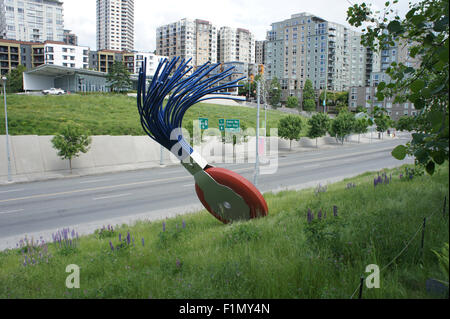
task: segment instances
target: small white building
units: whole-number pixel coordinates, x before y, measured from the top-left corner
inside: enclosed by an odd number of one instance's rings
[[[155,73],[159,63],[161,60],[168,59],[168,57],[164,56],[155,55],[155,54],[148,52],[135,52],[135,57],[134,55],[135,61],[135,74],[139,74],[140,69],[141,67],[144,63],[145,59],[147,60],[146,71],[147,75],[152,77]]]
[[[44,44],[45,64],[62,66],[80,69],[89,69],[89,53],[90,49],[86,46],[79,46],[69,45],[62,42],[46,41]]]

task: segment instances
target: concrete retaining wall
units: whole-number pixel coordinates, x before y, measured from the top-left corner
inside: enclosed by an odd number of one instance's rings
[[[92,174],[153,167],[160,166],[160,145],[146,136],[93,136],[91,147],[88,153],[83,154],[72,160],[73,174]],[[58,157],[57,152],[52,146],[51,142],[52,136],[42,136],[29,135],[25,136],[9,136],[11,171],[17,182],[22,176],[26,180],[38,178],[42,175],[51,176],[58,176],[70,173],[69,162]],[[217,141],[202,149],[202,154],[210,163],[219,162],[216,154],[232,153],[233,146],[229,144],[224,145]],[[0,135],[0,180],[6,180],[8,172],[6,149],[6,135]],[[249,137],[249,145],[237,145],[235,153],[241,158],[251,158],[255,156],[254,138]],[[316,148],[316,141],[306,138],[302,138],[298,141],[292,141],[292,149]],[[277,150],[289,150],[289,141],[273,137],[267,139],[267,150],[269,150],[269,143],[277,141],[278,145]],[[318,147],[337,145],[335,138],[330,137],[318,138]],[[163,149],[163,163],[166,165],[179,163],[171,153]],[[348,140],[353,143],[358,141],[358,136],[352,136]],[[361,136],[361,143],[367,142],[367,136]]]

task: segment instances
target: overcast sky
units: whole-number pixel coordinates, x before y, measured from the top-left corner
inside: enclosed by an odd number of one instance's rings
[[[171,23],[184,18],[208,20],[218,27],[227,26],[245,28],[254,33],[256,40],[264,40],[271,23],[288,19],[294,13],[307,12],[323,18],[329,21],[340,23],[349,26],[346,20],[346,12],[351,3],[361,3],[363,0],[168,0],[164,1],[158,0],[135,0],[135,49],[141,51],[152,51],[156,49],[156,28],[161,25]],[[63,0],[65,28],[71,30],[78,35],[79,45],[88,45],[92,50],[96,50],[96,0]],[[407,12],[409,0],[400,0],[396,7],[401,17]],[[372,3],[373,8],[382,9],[386,0],[366,0],[366,3]],[[419,0],[412,0],[413,4]]]

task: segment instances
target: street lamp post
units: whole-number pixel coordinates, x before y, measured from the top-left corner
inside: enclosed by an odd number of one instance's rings
[[[4,75],[2,78],[3,85],[4,101],[5,117],[6,137],[6,146],[8,165],[8,181],[10,182],[12,181],[11,174],[11,165],[10,158],[9,139],[8,125],[7,108],[6,89],[6,83],[7,79]]]
[[[254,185],[257,186],[258,177],[259,173],[259,130],[260,124],[259,126],[260,116],[260,81],[257,81],[257,111],[256,132],[256,153],[255,170],[254,181]]]

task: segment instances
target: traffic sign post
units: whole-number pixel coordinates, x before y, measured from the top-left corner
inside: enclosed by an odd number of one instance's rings
[[[219,130],[221,131],[225,131],[225,119],[219,119]]]
[[[208,118],[199,118],[199,123],[201,131],[202,130],[207,130],[208,128]]]
[[[240,131],[240,120],[238,119],[227,119],[226,122],[226,127],[225,127],[227,132],[234,133],[239,133]]]

